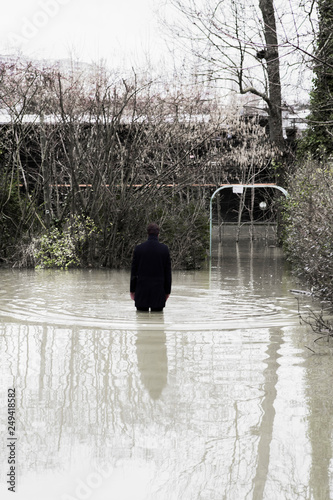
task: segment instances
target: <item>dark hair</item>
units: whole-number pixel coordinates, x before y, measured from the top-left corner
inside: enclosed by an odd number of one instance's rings
[[[147,231],[148,235],[155,235],[155,236],[159,235],[159,226],[155,223],[150,223],[147,228]]]

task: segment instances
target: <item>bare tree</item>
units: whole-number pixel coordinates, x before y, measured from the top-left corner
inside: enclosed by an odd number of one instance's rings
[[[166,2],[167,6],[171,5],[178,14],[178,21],[173,21],[175,16],[166,14],[165,24],[172,32],[173,40],[179,40],[195,57],[199,73],[203,78],[219,81],[229,92],[250,93],[261,98],[265,104],[269,115],[269,129],[271,140],[280,150],[284,146],[281,115],[282,109],[282,88],[289,88],[290,82],[297,60],[296,54],[310,56],[311,50],[305,41],[312,38],[310,14],[304,9],[297,9],[289,3],[276,5],[272,0],[259,0],[255,3],[242,0],[216,0],[212,2],[203,0],[171,0]],[[281,69],[283,76],[281,80]]]
[[[32,233],[36,226],[45,227],[45,222],[38,212],[37,207],[37,201],[40,197],[40,189],[42,176],[37,172],[32,183],[30,175],[32,166],[37,158],[32,154],[33,149],[40,151],[40,140],[37,145],[31,140],[37,119],[36,115],[31,114],[38,94],[38,85],[36,85],[39,76],[32,64],[18,60],[12,60],[1,64],[0,99],[0,108],[4,121],[1,126],[2,160],[0,180],[1,186],[0,193],[1,229],[3,233],[1,240],[4,245],[3,257],[12,256],[13,250],[12,245],[22,236],[22,232]]]

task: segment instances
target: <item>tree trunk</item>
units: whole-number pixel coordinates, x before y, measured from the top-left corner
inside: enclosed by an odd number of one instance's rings
[[[268,85],[269,100],[267,103],[269,107],[269,125],[271,141],[280,148],[283,149],[284,143],[282,125],[282,106],[281,91],[280,70],[280,66],[278,48],[278,41],[277,37],[275,16],[273,0],[259,0],[259,6],[262,13],[264,24],[264,34],[266,45],[266,54],[265,58],[267,62]]]

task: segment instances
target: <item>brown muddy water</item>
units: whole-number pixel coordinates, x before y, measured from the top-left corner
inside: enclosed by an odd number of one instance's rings
[[[302,499],[327,500],[333,498],[332,417],[333,356],[325,343],[312,343],[316,338],[309,327],[299,324],[296,298],[289,290],[300,287],[290,275],[279,249],[259,242],[251,244],[247,240],[220,247],[209,269],[174,273],[172,294],[163,313],[137,313],[129,296],[129,272],[98,270],[51,271],[47,270],[23,271],[1,270],[0,321],[1,379],[0,444],[0,497],[21,500],[290,500]],[[15,414],[9,413],[7,403],[8,389],[16,389]],[[8,414],[16,417],[14,436],[9,434]],[[9,489],[8,472],[14,472],[15,496]],[[302,307],[313,305],[310,299],[302,296]],[[16,460],[11,470],[10,459]]]

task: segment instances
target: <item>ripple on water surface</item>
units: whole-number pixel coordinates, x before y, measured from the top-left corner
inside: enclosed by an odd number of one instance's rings
[[[128,293],[129,273],[125,271],[37,271],[15,272],[2,270],[3,286],[0,305],[0,316],[13,321],[100,328],[105,329],[124,329],[129,330],[148,329],[180,331],[224,330],[244,328],[266,328],[270,326],[284,326],[294,324],[298,322],[295,299],[290,293],[282,294],[280,282],[274,287],[263,288],[261,279],[241,283],[227,276],[222,280],[216,279],[216,272],[198,271],[192,273],[175,272],[172,294],[163,313],[137,313]]]

